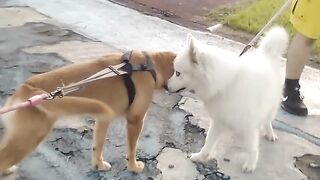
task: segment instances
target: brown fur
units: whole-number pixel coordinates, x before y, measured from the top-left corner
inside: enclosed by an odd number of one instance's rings
[[[98,80],[89,84],[82,89],[60,99],[59,98],[45,102],[37,106],[24,108],[3,115],[6,127],[6,131],[0,146],[0,173],[6,174],[11,173],[17,163],[34,150],[43,139],[48,135],[57,119],[64,116],[89,114],[95,117],[96,121],[94,129],[92,155],[92,166],[99,170],[107,170],[111,167],[110,164],[103,160],[103,149],[105,142],[107,129],[112,119],[119,116],[125,116],[127,120],[127,147],[128,169],[135,172],[140,172],[144,169],[144,164],[136,160],[136,149],[137,143],[148,107],[152,100],[153,90],[156,88],[162,88],[173,73],[173,61],[176,54],[169,52],[155,52],[150,54],[157,76],[156,85],[154,80],[149,72],[133,72],[132,77],[136,90],[135,98],[131,106],[128,105],[128,96],[122,77],[114,77]],[[25,100],[34,95],[52,91],[62,83],[66,84],[79,81],[105,68],[109,65],[113,65],[121,63],[121,53],[108,55],[96,60],[88,62],[72,64],[49,72],[34,76],[24,82],[6,102],[6,107]],[[131,58],[133,63],[144,63],[144,57],[141,52],[134,51]]]

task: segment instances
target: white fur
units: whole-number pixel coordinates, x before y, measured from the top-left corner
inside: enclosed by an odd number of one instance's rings
[[[247,155],[242,168],[243,172],[253,172],[258,161],[259,151],[259,128],[264,127],[266,138],[274,142],[277,138],[273,131],[271,123],[274,118],[281,97],[282,85],[280,70],[280,62],[281,56],[287,47],[288,41],[288,36],[285,30],[279,27],[273,27],[267,34],[260,43],[258,48],[239,57],[235,53],[203,44],[188,34],[187,43],[178,54],[174,63],[174,67],[177,73],[172,76],[168,82],[168,86],[169,90],[174,92],[180,89],[185,88],[189,90],[194,90],[197,96],[202,99],[207,110],[212,119],[207,135],[205,144],[199,153],[195,153],[191,155],[191,159],[195,161],[207,161],[212,154],[214,147],[222,136],[224,132],[228,130],[241,135],[243,139],[243,144],[246,149]]]

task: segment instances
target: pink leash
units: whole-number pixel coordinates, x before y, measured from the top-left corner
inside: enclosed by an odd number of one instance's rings
[[[8,112],[13,111],[20,108],[24,107],[28,107],[35,106],[42,103],[43,101],[47,100],[50,96],[47,94],[39,94],[41,95],[37,95],[33,96],[26,101],[9,107],[5,107],[0,109],[0,114],[4,114]]]

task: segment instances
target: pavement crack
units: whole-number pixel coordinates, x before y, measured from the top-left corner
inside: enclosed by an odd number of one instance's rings
[[[229,180],[230,178],[230,176],[223,173],[218,170],[217,165],[217,161],[215,160],[210,160],[204,164],[199,162],[194,162],[196,165],[197,171],[205,177],[205,179],[214,179]]]
[[[11,92],[0,90],[0,94],[4,96],[10,96],[14,93],[11,93],[15,90],[11,90]]]
[[[74,152],[76,152],[72,150],[65,152],[63,151],[58,148],[55,148],[56,151],[58,151],[62,154],[66,156],[74,156]],[[79,151],[78,149],[77,151]]]
[[[148,158],[146,157],[138,157],[138,160],[145,162],[150,161],[155,161],[160,154],[163,150],[163,149],[167,148],[171,148],[178,149],[180,148],[177,148],[175,144],[172,142],[166,142],[164,146],[161,148],[157,154]]]
[[[1,68],[3,69],[10,69],[19,67],[19,65],[13,65],[11,66],[5,66]]]
[[[57,138],[54,140],[48,142],[56,142],[64,138],[60,137],[58,138]]]
[[[180,106],[186,103],[187,99],[185,99],[182,103],[181,100],[185,97],[179,94],[180,96],[180,98],[176,104],[175,103],[171,109],[179,108],[180,110]]]

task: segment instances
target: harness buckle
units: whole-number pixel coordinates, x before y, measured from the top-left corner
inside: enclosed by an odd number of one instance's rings
[[[147,64],[141,64],[141,70],[144,71],[148,70],[148,68]]]

